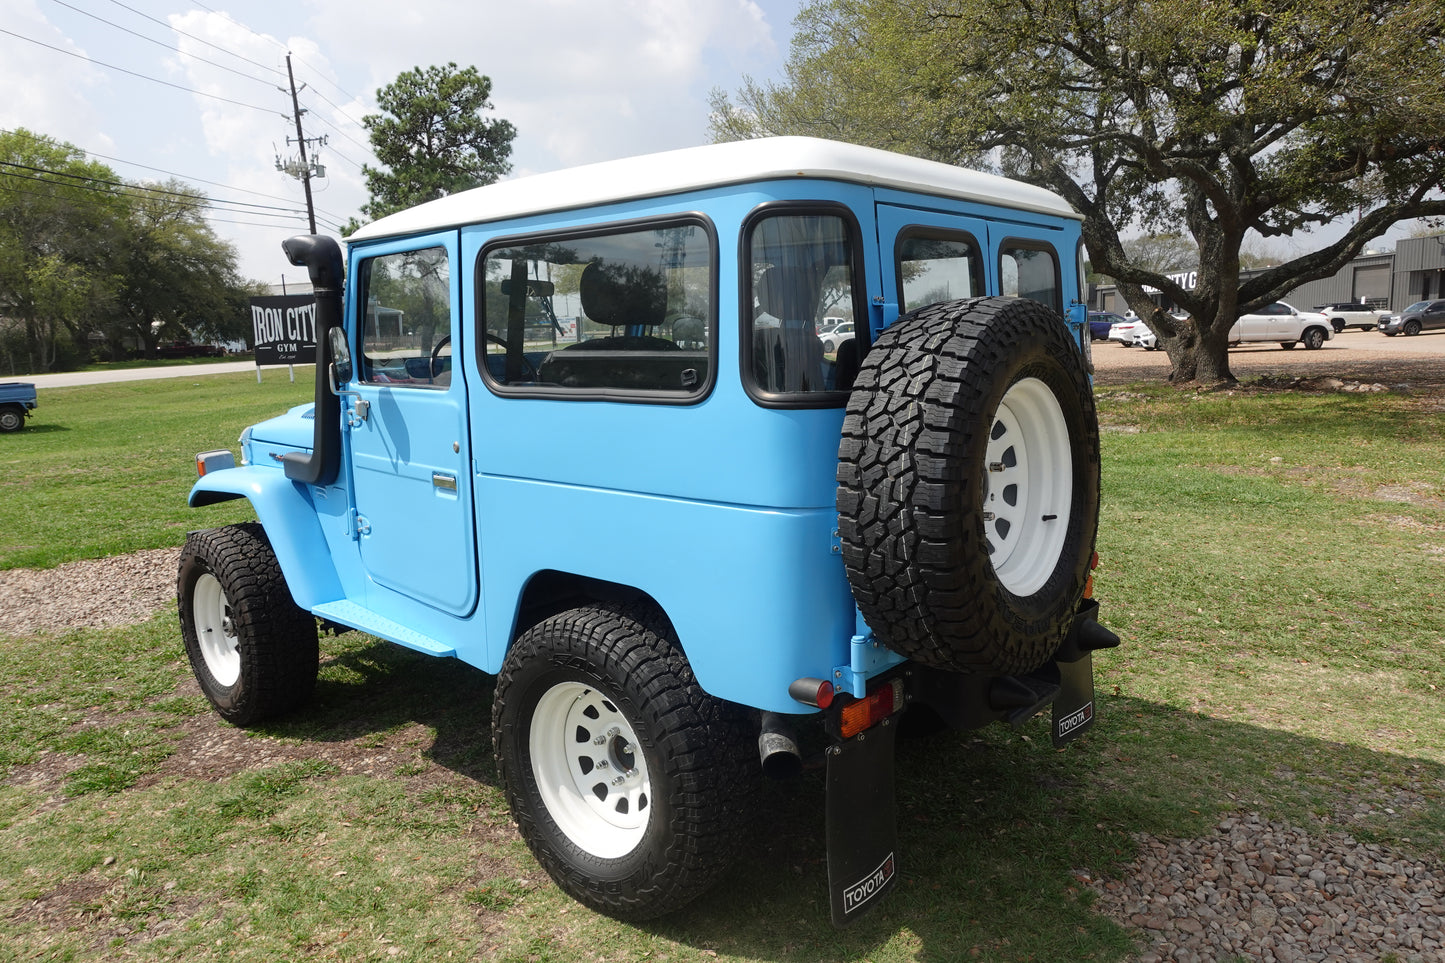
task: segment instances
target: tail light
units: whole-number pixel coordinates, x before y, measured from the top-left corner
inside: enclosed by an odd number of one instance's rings
[[[904,707],[903,680],[893,679],[872,690],[863,698],[845,705],[840,712],[840,730],[843,738],[850,738],[872,727]]]

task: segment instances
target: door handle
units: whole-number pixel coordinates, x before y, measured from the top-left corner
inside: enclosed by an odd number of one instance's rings
[[[457,479],[455,475],[447,473],[437,472],[432,473],[432,483],[434,488],[446,490],[454,492],[457,491]]]

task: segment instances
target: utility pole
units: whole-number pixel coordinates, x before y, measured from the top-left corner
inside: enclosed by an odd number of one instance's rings
[[[286,58],[289,85],[296,131],[296,141],[299,147],[300,157],[299,164],[290,158],[283,164],[278,155],[276,162],[277,169],[300,179],[304,189],[310,233],[314,235],[317,231],[310,180],[312,176],[324,176],[324,167],[308,160],[307,151],[308,140],[304,136],[302,124],[302,111],[299,105],[297,88],[295,84],[291,61],[291,56],[288,51]],[[312,138],[310,142],[323,146],[326,142],[326,136]],[[292,140],[288,137],[287,141],[288,147]]]

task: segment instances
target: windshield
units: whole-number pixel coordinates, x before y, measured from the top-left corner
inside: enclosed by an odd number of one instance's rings
[[[1403,313],[1420,313],[1426,310],[1430,302],[1426,301],[1421,301],[1408,306]]]

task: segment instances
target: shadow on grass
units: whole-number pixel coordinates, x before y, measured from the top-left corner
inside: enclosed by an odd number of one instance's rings
[[[70,432],[70,428],[64,425],[54,423],[29,421],[26,426],[15,433],[19,436]]]
[[[1135,946],[1127,930],[1091,911],[1092,894],[1081,879],[1121,873],[1136,852],[1135,834],[1192,838],[1211,832],[1223,814],[1251,810],[1316,831],[1331,830],[1421,854],[1445,846],[1445,766],[1199,715],[1144,701],[1101,695],[1099,728],[1063,753],[1050,749],[1046,722],[1038,718],[1017,731],[1001,727],[908,740],[899,745],[898,784],[901,884],[875,912],[844,931],[829,924],[822,772],[810,771],[796,782],[767,784],[753,804],[756,816],[743,857],[712,892],[684,911],[635,929],[700,950],[762,961],[900,960],[1122,960]],[[430,759],[471,779],[496,785],[489,738],[492,678],[453,660],[437,660],[383,643],[348,646],[326,662],[314,707],[265,731],[301,740],[362,740],[414,722],[436,729]]]
[[[403,726],[417,724],[431,728],[437,736],[424,755],[439,765],[468,778],[494,786],[498,783],[490,742],[490,716],[495,678],[455,659],[439,659],[351,632],[324,645],[321,670],[313,700],[302,710],[254,729],[257,733],[306,741],[339,743],[379,737]]]

